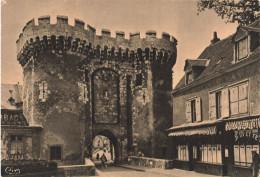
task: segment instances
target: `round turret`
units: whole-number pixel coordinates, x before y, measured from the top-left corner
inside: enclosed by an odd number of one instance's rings
[[[68,25],[68,17],[64,16],[57,16],[57,24],[50,24],[50,16],[43,16],[38,18],[38,25],[35,25],[34,19],[28,22],[24,28],[17,41],[17,59],[23,67],[27,63],[31,56],[36,56],[43,52],[49,51],[57,53],[70,52],[80,55],[87,59],[116,60],[132,62],[137,61],[150,61],[162,63],[166,63],[170,62],[172,66],[175,64],[176,56],[176,49],[177,41],[173,36],[172,39],[168,33],[163,32],[161,38],[156,38],[156,31],[150,30],[146,32],[146,37],[142,39],[140,37],[140,32],[131,33],[129,34],[130,38],[125,40],[125,33],[117,30],[115,38],[111,37],[111,32],[107,29],[102,29],[101,36],[96,36],[96,29],[87,24],[87,29],[84,28],[85,24],[82,20],[76,19],[74,26]]]

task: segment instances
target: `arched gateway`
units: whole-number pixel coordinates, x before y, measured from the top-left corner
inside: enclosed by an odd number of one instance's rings
[[[119,157],[120,149],[118,141],[116,137],[111,131],[107,130],[102,130],[104,131],[101,131],[95,136],[93,140],[92,151],[92,158],[94,162],[98,162],[101,160],[99,159],[104,152],[107,158],[108,162],[109,163],[116,164],[118,163],[120,158]]]

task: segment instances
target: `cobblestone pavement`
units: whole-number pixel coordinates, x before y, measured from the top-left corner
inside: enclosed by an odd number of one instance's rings
[[[159,176],[164,177],[168,175],[154,174],[146,172],[131,170],[132,169],[127,169],[120,167],[116,167],[112,166],[110,167],[103,167],[97,168],[103,173],[99,175],[103,177],[161,177]]]

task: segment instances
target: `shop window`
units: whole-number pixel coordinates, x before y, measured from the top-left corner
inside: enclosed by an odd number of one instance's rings
[[[61,146],[51,146],[50,149],[50,160],[61,160]]]
[[[234,155],[234,163],[235,165],[244,166],[250,167],[252,164],[252,151],[257,151],[255,152],[259,153],[258,131],[257,129],[252,129],[254,130],[244,130],[234,131],[235,135]],[[251,141],[247,141],[250,139],[251,139]],[[247,142],[249,143],[244,143]]]
[[[201,100],[200,98],[196,98],[191,100],[186,101],[186,116],[187,122],[197,122],[202,120],[201,117]]]
[[[259,152],[259,145],[234,145],[234,161],[235,165],[244,166],[248,166],[249,168],[252,164],[252,151],[257,151],[258,154]]]
[[[248,39],[247,37],[239,41],[234,45],[236,45],[235,49],[236,51],[235,50],[236,56],[236,61],[238,61],[244,59],[246,56],[247,58],[248,52]]]
[[[15,136],[11,136],[11,146],[10,155],[12,159],[22,159],[23,157],[23,147],[22,136],[17,136],[13,135]]]
[[[189,154],[188,145],[178,145],[178,160],[189,161]]]
[[[142,74],[136,74],[136,86],[138,86],[142,85],[142,82],[143,78]]]
[[[221,146],[220,144],[214,145],[208,144],[210,145],[202,145],[200,149],[201,149],[201,158],[202,162],[211,163],[215,163],[220,164],[222,163],[222,159]]]
[[[197,146],[193,146],[193,159],[197,159]]]
[[[230,103],[231,115],[234,115],[246,113],[248,112],[248,83],[243,83],[229,88],[230,94]]]

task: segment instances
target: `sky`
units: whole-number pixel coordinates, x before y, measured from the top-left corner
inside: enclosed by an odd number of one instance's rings
[[[128,39],[130,32],[140,31],[141,37],[145,37],[146,30],[157,30],[157,37],[161,37],[161,32],[166,32],[173,36],[178,40],[177,51],[177,62],[173,69],[174,73],[173,80],[173,86],[175,86],[184,74],[183,70],[186,59],[196,59],[205,48],[210,45],[210,41],[213,37],[213,32],[217,31],[219,39],[223,39],[234,33],[237,27],[237,23],[227,23],[212,10],[207,10],[197,15],[196,0],[1,0],[2,4],[1,9],[1,82],[11,84],[23,83],[23,71],[17,60],[16,51],[16,41],[26,23],[33,18],[37,21],[38,17],[45,15],[51,15],[51,24],[56,24],[56,15],[66,15],[69,19],[69,24],[74,25],[74,18],[80,19],[97,29],[97,35],[100,35],[102,29],[110,29],[113,38],[115,35],[115,31],[124,31]]]

